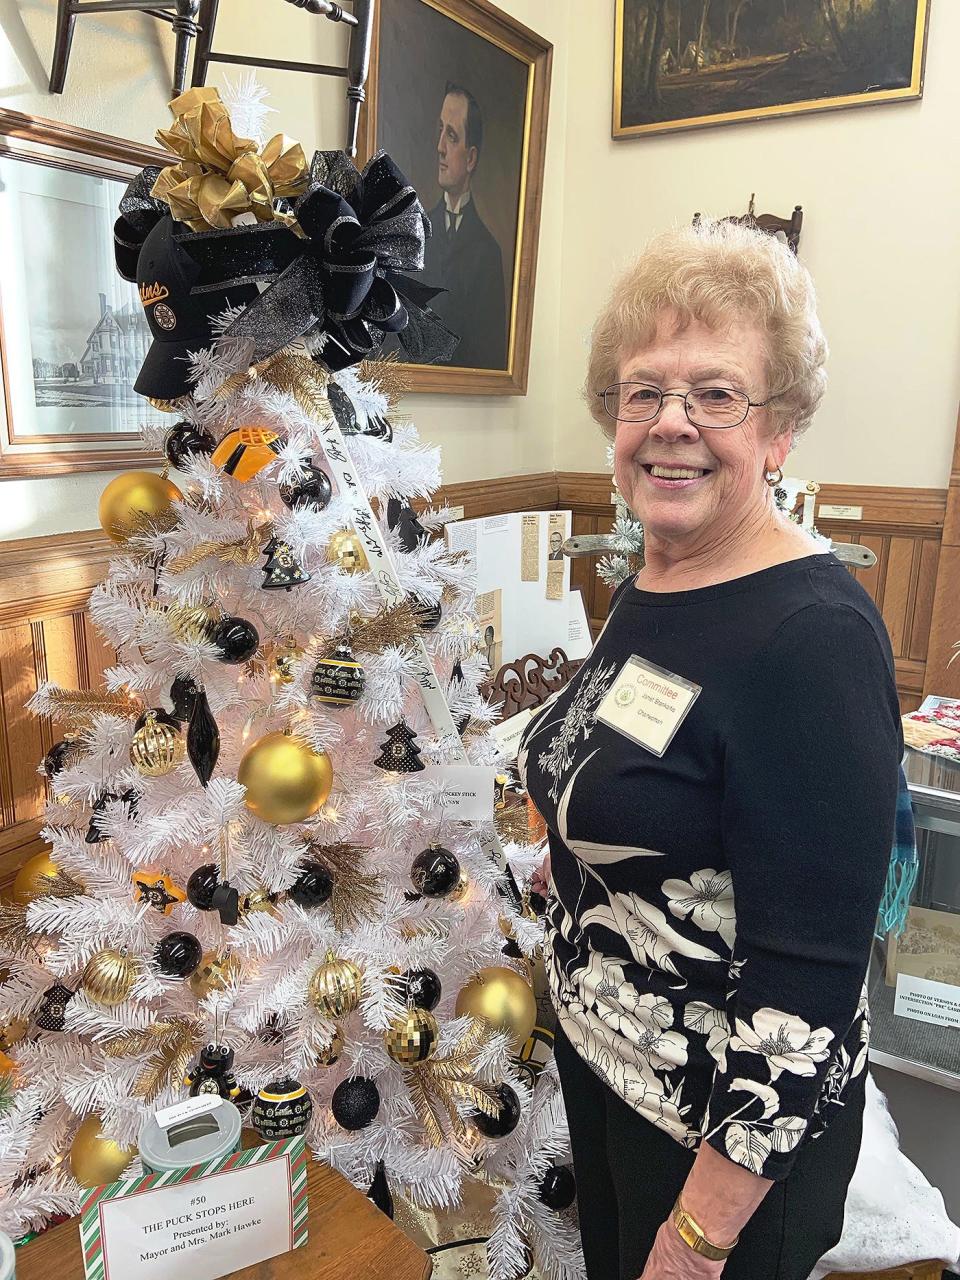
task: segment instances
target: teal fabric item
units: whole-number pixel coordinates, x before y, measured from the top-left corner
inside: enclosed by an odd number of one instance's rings
[[[883,938],[892,932],[899,937],[904,933],[911,899],[919,875],[919,863],[912,803],[906,778],[901,766],[896,816],[895,836],[885,888],[878,913],[877,938]]]

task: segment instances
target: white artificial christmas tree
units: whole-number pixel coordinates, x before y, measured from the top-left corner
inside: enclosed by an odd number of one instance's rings
[[[436,764],[503,765],[490,728],[497,714],[477,692],[488,671],[478,649],[471,568],[436,536],[450,513],[421,507],[440,484],[439,457],[397,409],[398,373],[392,361],[324,363],[329,327],[316,323],[256,362],[241,308],[219,318],[220,342],[192,353],[192,388],[177,401],[165,448],[178,467],[169,481],[124,472],[105,494],[100,517],[119,544],[107,578],[90,596],[90,617],[119,655],[100,692],[40,688],[33,709],[71,729],[46,760],[51,796],[44,835],[52,850],[24,868],[0,922],[5,982],[0,988],[0,1022],[28,1028],[10,1049],[20,1087],[0,1127],[0,1225],[17,1235],[77,1206],[80,1184],[110,1180],[130,1166],[145,1115],[199,1087],[217,1088],[245,1110],[269,1084],[303,1085],[309,1097],[308,1145],[365,1191],[377,1177],[416,1206],[455,1207],[466,1178],[481,1177],[499,1188],[488,1258],[494,1280],[526,1275],[532,1258],[544,1278],[573,1280],[582,1270],[575,1222],[547,1207],[538,1191],[552,1166],[570,1163],[556,1073],[521,1068],[517,1056],[536,1008],[529,981],[542,930],[516,900],[541,854],[525,841],[502,844],[493,820],[459,822]],[[500,984],[520,1012],[507,1032],[475,1017]],[[200,1053],[208,1043],[226,1047],[230,1068],[198,1085]],[[299,206],[276,199],[274,213],[291,223]],[[263,120],[257,93],[248,88],[248,120]],[[179,101],[201,115],[211,91]]]

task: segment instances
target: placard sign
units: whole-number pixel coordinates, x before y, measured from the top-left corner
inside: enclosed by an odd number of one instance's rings
[[[81,1234],[86,1280],[185,1280],[213,1280],[306,1244],[308,1223],[306,1150],[302,1136],[229,1155],[200,1166],[125,1180],[91,1190],[81,1205]]]
[[[943,1026],[960,1028],[960,986],[900,973],[897,977],[894,1013],[898,1016],[925,1022],[935,1023]]]

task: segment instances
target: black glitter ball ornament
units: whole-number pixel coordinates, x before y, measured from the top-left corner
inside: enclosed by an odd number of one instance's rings
[[[343,643],[338,645],[332,657],[319,660],[313,672],[311,684],[311,695],[327,705],[340,706],[354,704],[362,696],[365,686],[365,675],[363,667],[355,658],[348,644]]]
[[[312,1099],[306,1089],[298,1080],[288,1077],[269,1083],[260,1089],[252,1106],[251,1119],[253,1127],[262,1138],[269,1141],[281,1140],[303,1134],[308,1127],[313,1111]]]
[[[296,880],[287,892],[289,898],[296,904],[304,908],[315,908],[325,904],[331,897],[333,886],[333,877],[326,866],[316,861],[306,861],[301,864],[301,870]]]
[[[430,631],[436,629],[442,618],[442,606],[438,603],[432,603],[415,593],[411,593],[409,599],[415,615],[417,625],[421,630]]]
[[[332,1110],[336,1122],[344,1129],[350,1131],[357,1131],[369,1125],[378,1114],[380,1103],[380,1096],[375,1081],[365,1077],[351,1077],[341,1082],[334,1091],[331,1102]]]
[[[182,421],[174,425],[168,432],[164,441],[164,454],[169,464],[176,469],[183,470],[185,465],[195,456],[210,456],[216,448],[216,440],[207,432],[186,421]]]
[[[63,1032],[65,1027],[65,1016],[67,1005],[76,993],[62,983],[57,982],[45,991],[34,1014],[34,1021],[37,1027],[47,1032]]]
[[[478,1130],[489,1138],[501,1138],[510,1134],[515,1128],[520,1119],[521,1113],[519,1098],[513,1089],[508,1084],[501,1084],[492,1091],[500,1103],[500,1112],[495,1118],[478,1111],[471,1116],[471,1121]]]
[[[459,860],[452,852],[441,846],[433,844],[424,850],[415,858],[411,868],[411,878],[417,892],[425,897],[438,899],[446,897],[456,889],[459,883],[461,871]]]
[[[554,1165],[549,1168],[538,1189],[538,1196],[546,1206],[556,1211],[561,1211],[571,1207],[576,1197],[576,1181],[572,1167]]]
[[[187,896],[190,903],[200,911],[211,911],[214,907],[214,894],[220,882],[218,869],[214,863],[201,865],[189,877],[186,888]]]
[[[366,1196],[375,1204],[378,1209],[392,1220],[394,1216],[394,1202],[387,1182],[384,1162],[380,1160],[377,1164],[374,1178]]]
[[[422,969],[408,970],[402,975],[402,988],[403,998],[419,1008],[432,1011],[436,1008],[440,1000],[442,992],[440,979],[434,971],[426,968]]]
[[[228,664],[238,664],[249,660],[256,652],[259,646],[259,634],[256,627],[247,620],[239,617],[227,616],[219,622],[213,632],[212,641],[219,651],[220,660]]]
[[[307,461],[304,465],[304,473],[299,479],[279,485],[280,498],[288,508],[308,507],[321,512],[329,504],[332,494],[332,483],[327,473],[319,467]]]
[[[184,930],[168,933],[157,945],[155,953],[156,962],[162,973],[168,976],[187,979],[198,967],[203,955],[202,945],[194,935]]]
[[[340,385],[332,379],[327,382],[327,396],[336,421],[342,433],[346,436],[358,434],[359,430],[356,413],[352,401]]]

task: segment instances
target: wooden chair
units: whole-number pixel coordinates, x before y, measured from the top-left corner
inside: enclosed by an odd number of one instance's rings
[[[755,214],[755,193],[751,193],[748,210],[745,215],[732,215],[719,220],[759,229],[772,235],[782,232],[788,244],[795,254],[797,254],[803,218],[802,206],[796,205],[789,219],[785,219],[772,214]],[[693,226],[700,226],[701,215],[698,211],[693,218]]]
[[[172,95],[177,96],[184,91],[190,44],[199,32],[197,17],[201,0],[58,0],[57,21],[49,87],[51,93],[63,93],[76,18],[86,13],[117,13],[138,11],[171,24],[176,37],[175,60]]]

